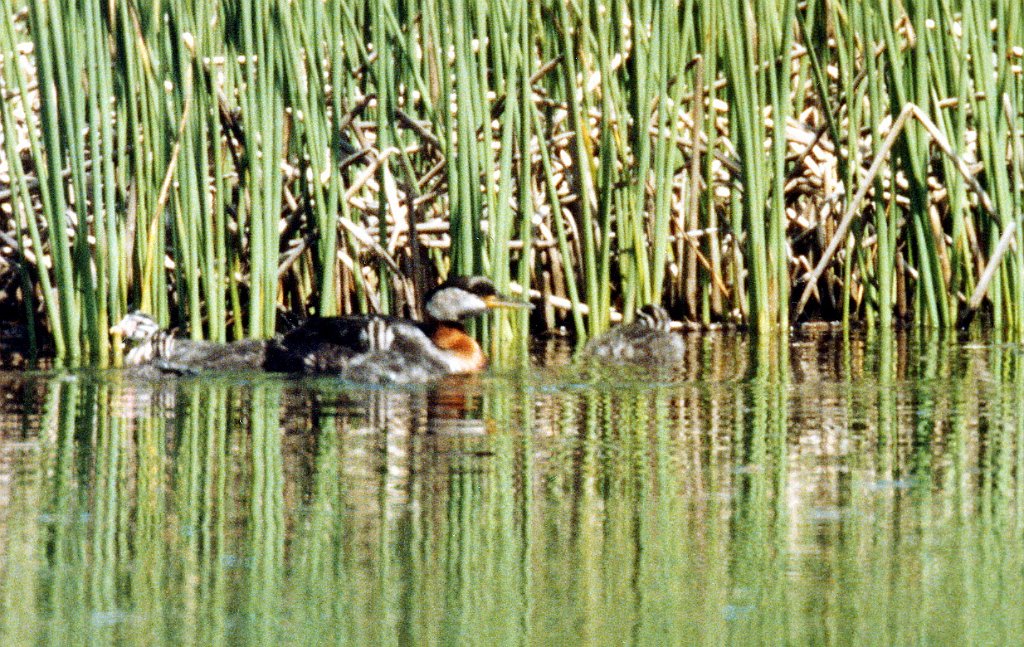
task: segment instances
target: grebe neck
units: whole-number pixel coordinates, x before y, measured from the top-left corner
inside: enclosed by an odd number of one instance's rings
[[[461,324],[454,322],[431,321],[426,324],[426,331],[436,350],[436,358],[445,364],[451,373],[469,373],[483,370],[486,366],[487,362],[479,343],[466,333],[464,328]]]

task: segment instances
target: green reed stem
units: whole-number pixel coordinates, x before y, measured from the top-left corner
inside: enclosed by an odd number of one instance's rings
[[[528,3],[517,0],[426,0],[422,3],[224,2],[220,0],[173,0],[152,4],[3,0],[3,128],[16,136],[2,151],[10,186],[0,188],[8,233],[24,232],[16,252],[32,297],[40,300],[57,354],[70,360],[115,358],[106,329],[129,309],[141,308],[202,338],[270,337],[278,307],[304,314],[399,308],[402,275],[488,273],[503,285],[516,274],[527,289],[550,288],[571,307],[546,311],[548,324],[571,327],[581,336],[603,332],[614,308],[629,317],[643,301],[657,301],[704,323],[734,319],[762,332],[789,325],[791,291],[817,263],[839,218],[855,212],[802,317],[836,317],[889,327],[896,307],[909,311],[921,325],[953,326],[1011,222],[1021,228],[1024,199],[1024,74],[1020,71],[1024,8],[1013,0],[901,3],[890,0],[723,2],[628,0]],[[910,120],[860,206],[847,204],[895,115],[911,102],[933,121],[955,154],[980,166],[970,180],[961,177],[962,160],[937,153],[934,135]],[[984,305],[994,326],[1024,331],[1024,246],[1015,244],[999,262]],[[529,220],[538,204],[552,205],[550,216]],[[21,97],[30,97],[35,108],[21,116]],[[413,245],[408,225],[415,214],[419,231]]]

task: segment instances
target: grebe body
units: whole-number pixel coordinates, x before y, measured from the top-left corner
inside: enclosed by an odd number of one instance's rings
[[[499,294],[491,281],[484,276],[450,278],[428,294],[424,306],[426,321],[421,322],[395,317],[378,315],[312,318],[286,334],[269,348],[267,367],[272,370],[311,373],[331,373],[357,382],[420,382],[448,375],[478,372],[487,367],[486,358],[478,343],[466,333],[462,322],[496,308],[531,307],[528,303],[511,301]]]
[[[685,348],[683,337],[671,330],[671,318],[663,307],[649,303],[638,310],[636,319],[630,323],[617,326],[605,334],[588,342],[583,349],[583,355],[605,360],[650,365],[664,365],[677,364],[683,360]]]

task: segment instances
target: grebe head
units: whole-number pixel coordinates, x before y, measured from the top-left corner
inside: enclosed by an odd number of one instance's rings
[[[140,311],[133,311],[109,329],[111,333],[120,334],[125,341],[132,342],[133,346],[125,356],[125,365],[130,366],[136,366],[160,358],[169,358],[175,346],[175,339],[173,334],[162,329],[156,321],[149,315]]]
[[[435,321],[444,322],[458,322],[468,318],[480,315],[493,308],[532,308],[532,304],[512,300],[499,294],[491,280],[483,276],[451,277],[428,294],[425,303],[426,314]]]
[[[637,317],[636,321],[642,325],[653,330],[658,330],[666,332],[671,331],[671,318],[667,311],[662,306],[654,304],[648,304],[641,307],[637,312]]]
[[[140,311],[134,311],[123,318],[116,324],[109,329],[112,334],[120,334],[123,339],[127,341],[141,342],[149,340],[160,330],[159,324],[149,315]]]

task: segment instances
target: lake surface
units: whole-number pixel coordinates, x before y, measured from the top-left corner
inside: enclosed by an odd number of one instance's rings
[[[1018,345],[934,337],[855,339],[818,335],[760,347],[747,337],[690,336],[687,363],[676,372],[573,366],[563,345],[538,349],[533,368],[493,371],[485,376],[404,389],[359,388],[326,378],[300,379],[247,374],[140,381],[117,371],[0,372],[0,640],[1,644],[363,644],[367,645],[1018,644],[1024,635],[1024,355]]]

